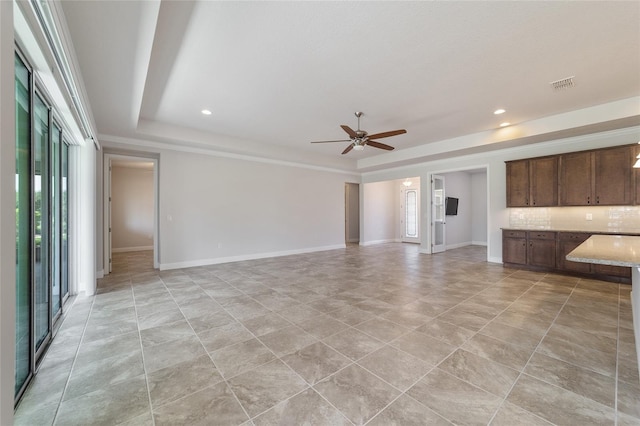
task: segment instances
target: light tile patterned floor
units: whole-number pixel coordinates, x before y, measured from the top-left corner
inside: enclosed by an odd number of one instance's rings
[[[294,256],[161,272],[152,269],[150,251],[114,255],[114,273],[100,281],[98,296],[75,300],[34,382],[17,411],[16,424],[43,425],[285,424],[289,425],[392,424],[593,425],[640,424],[640,387],[632,327],[630,286],[510,269],[486,262],[486,248],[470,246],[435,255],[419,254],[415,244],[386,244]]]

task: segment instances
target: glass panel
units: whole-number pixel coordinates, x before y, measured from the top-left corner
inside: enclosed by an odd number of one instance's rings
[[[68,270],[68,151],[69,149],[67,143],[62,143],[61,162],[61,237],[62,241],[61,254],[61,278],[62,294],[63,298],[69,293]]]
[[[61,136],[61,130],[58,126],[54,124],[51,140],[51,180],[50,184],[51,194],[51,245],[51,278],[52,300],[52,317],[55,317],[60,310],[61,306],[61,277],[60,273],[61,267],[61,218],[60,181],[61,177],[60,162]]]
[[[30,257],[30,197],[31,193],[30,182],[30,90],[30,72],[16,54],[15,63],[15,91],[16,173],[15,178],[16,200],[16,320],[15,389],[15,395],[19,392],[29,375],[31,362],[30,353],[30,320],[31,316]]]
[[[433,222],[434,226],[433,237],[433,245],[444,249],[445,213],[445,205],[444,182],[443,178],[438,178],[434,176],[433,179]]]
[[[406,237],[414,238],[418,238],[418,229],[417,224],[418,220],[417,215],[417,190],[406,190],[405,195],[405,226],[406,228],[405,233]]]
[[[48,158],[49,138],[49,108],[36,93],[34,104],[34,174],[33,178],[34,208],[34,231],[35,263],[34,267],[35,297],[35,328],[36,352],[45,339],[50,331],[49,298],[49,261],[49,184],[49,162]]]

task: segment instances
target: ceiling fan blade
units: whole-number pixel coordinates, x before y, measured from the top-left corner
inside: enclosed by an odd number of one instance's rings
[[[342,153],[343,155],[346,154],[352,150],[355,144],[353,143],[351,143]]]
[[[350,142],[351,140],[349,139],[347,140],[338,140],[320,141],[313,141],[309,143],[326,143],[343,142]]]
[[[397,130],[379,133],[367,136],[371,139],[376,139],[389,137],[393,136],[407,133],[408,132],[404,129],[399,129],[401,130]]]
[[[352,138],[357,138],[357,133],[348,126],[344,125],[339,126]]]
[[[370,140],[366,141],[366,145],[367,145],[381,149],[388,150],[390,150],[388,151],[395,149],[392,146],[382,143],[375,141]]]

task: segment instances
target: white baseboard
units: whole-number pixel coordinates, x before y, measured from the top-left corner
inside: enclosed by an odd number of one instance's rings
[[[472,242],[462,242],[464,243],[460,243],[449,245],[446,246],[446,250],[449,250],[464,247],[471,245],[472,245]]]
[[[496,263],[501,264],[503,263],[501,257],[488,257],[488,262],[492,263]]]
[[[360,241],[357,237],[356,239],[351,239],[347,240],[347,243],[358,243]]]
[[[488,245],[486,241],[472,241],[471,244],[473,245],[486,246]]]
[[[203,266],[252,260],[286,256],[332,250],[347,248],[345,244],[309,248],[275,252],[260,253],[254,254],[233,256],[209,259],[205,259],[190,261],[160,264],[159,267],[160,271],[167,270]]]
[[[100,271],[96,271],[96,278],[99,279],[104,278],[104,270],[98,270]]]
[[[375,240],[363,242],[363,241],[360,242],[360,246],[367,246],[381,244],[399,242],[401,241],[397,239],[385,239],[383,240]]]
[[[112,252],[115,253],[131,252],[138,251],[149,251],[154,249],[154,247],[152,246],[142,246],[138,247],[134,247],[116,248],[112,248]]]

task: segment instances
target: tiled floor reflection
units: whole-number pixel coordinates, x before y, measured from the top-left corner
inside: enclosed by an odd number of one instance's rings
[[[612,425],[640,424],[640,387],[632,327],[630,286],[510,269],[486,262],[486,248],[471,246],[435,255],[419,254],[415,244],[389,244],[277,258],[161,272],[153,270],[150,251],[114,255],[114,273],[99,282],[99,295],[78,300],[68,314],[34,382],[17,411],[16,425],[63,425],[300,424],[325,425],[375,424]]]

